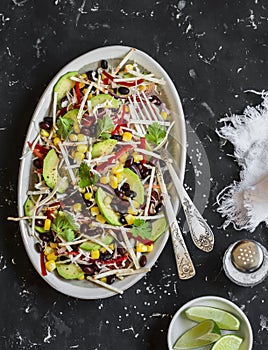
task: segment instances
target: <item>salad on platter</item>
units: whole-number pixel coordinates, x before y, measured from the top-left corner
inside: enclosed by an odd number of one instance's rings
[[[34,139],[28,140],[28,151],[22,157],[32,156],[31,180],[24,206],[24,216],[19,218],[27,221],[27,228],[36,250],[40,255],[40,269],[43,276],[52,273],[65,280],[76,280],[96,284],[117,293],[123,293],[114,283],[131,275],[148,272],[147,257],[154,248],[154,243],[167,229],[167,223],[164,215],[163,198],[156,174],[156,166],[161,158],[156,150],[165,145],[174,122],[162,96],[161,86],[165,84],[165,80],[146,70],[131,59],[133,48],[119,62],[103,59],[98,62],[96,68],[85,72],[71,71],[62,75],[54,86],[51,102],[51,111],[39,122],[37,135]]]

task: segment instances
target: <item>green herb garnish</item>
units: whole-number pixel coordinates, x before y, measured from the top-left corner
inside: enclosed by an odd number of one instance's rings
[[[97,174],[91,172],[91,171],[88,165],[84,162],[80,164],[79,171],[79,175],[80,181],[79,179],[78,184],[80,188],[84,188],[91,185],[95,185],[97,183],[98,179],[99,178]]]
[[[113,121],[110,116],[106,115],[105,116],[97,121],[97,137],[98,137],[104,140],[107,139],[109,139],[111,136],[111,131],[113,131],[115,127]]]
[[[158,123],[159,122],[155,122],[150,125],[149,126],[148,128],[145,136],[146,140],[152,143],[157,145],[161,143],[165,137],[166,136],[166,132],[165,128]]]
[[[64,240],[68,241],[72,241],[75,237],[75,231],[78,231],[79,227],[75,222],[75,221],[72,215],[68,213],[61,211],[59,211],[57,216],[55,220],[53,222],[51,226],[51,228],[56,234],[61,236]]]
[[[71,132],[73,128],[74,122],[74,120],[70,118],[66,117],[62,116],[64,117],[59,117],[57,120],[57,129],[58,127],[57,133],[61,138],[65,140]]]
[[[138,237],[138,236],[144,239],[149,239],[151,235],[151,229],[149,223],[142,219],[135,219],[133,226],[131,230],[132,234],[134,237]]]

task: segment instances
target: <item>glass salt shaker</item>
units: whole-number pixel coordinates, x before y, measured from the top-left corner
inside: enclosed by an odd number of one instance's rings
[[[223,262],[223,267],[225,272],[227,276],[230,280],[238,285],[246,287],[252,287],[260,283],[267,277],[268,273],[268,253],[266,248],[258,242],[254,240],[246,240],[241,240],[234,243],[229,246],[224,255]]]

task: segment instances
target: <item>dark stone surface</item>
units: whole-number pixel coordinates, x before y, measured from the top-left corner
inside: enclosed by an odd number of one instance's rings
[[[261,102],[257,95],[243,92],[248,89],[260,91],[267,89],[267,52],[268,22],[267,2],[263,0],[219,1],[211,0],[189,1],[120,1],[60,0],[35,1],[31,0],[0,0],[0,94],[1,98],[0,129],[1,150],[0,183],[1,230],[0,249],[0,280],[1,292],[0,349],[79,349],[83,350],[108,349],[165,349],[168,326],[175,311],[186,302],[201,295],[218,295],[232,300],[243,309],[251,321],[254,332],[254,350],[266,350],[268,345],[267,281],[253,288],[246,289],[232,284],[226,277],[222,269],[222,257],[229,244],[240,238],[253,237],[267,246],[267,228],[260,225],[253,234],[243,231],[237,232],[231,226],[225,232],[220,228],[222,219],[216,211],[215,201],[217,193],[234,179],[238,179],[238,167],[231,157],[226,156],[233,151],[230,145],[222,146],[215,132],[219,119],[227,113],[240,113],[248,103],[252,105]],[[168,243],[156,265],[144,279],[120,296],[104,300],[84,301],[65,296],[54,290],[41,279],[33,268],[25,251],[17,224],[5,221],[7,216],[16,214],[16,188],[20,155],[28,125],[37,102],[47,84],[60,68],[74,58],[92,49],[113,44],[122,44],[136,47],[146,52],[156,59],[171,76],[180,94],[185,112],[189,145],[188,152],[188,162],[185,181],[190,194],[202,212],[206,205],[204,214],[214,230],[216,239],[215,250],[209,254],[197,251],[187,235],[186,240],[197,269],[197,275],[194,279],[182,282],[177,279],[171,243]]]

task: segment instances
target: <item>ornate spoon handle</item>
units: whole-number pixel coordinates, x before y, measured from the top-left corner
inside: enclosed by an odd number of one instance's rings
[[[195,274],[195,269],[192,261],[189,254],[182,235],[181,231],[177,222],[176,217],[167,190],[159,164],[158,164],[156,168],[156,173],[163,197],[165,205],[166,216],[169,223],[175,257],[178,273],[180,279],[187,279],[192,278]]]
[[[180,199],[188,224],[192,239],[195,245],[200,249],[204,251],[209,252],[213,249],[214,243],[214,235],[211,229],[198,210],[190,198],[183,186],[176,172],[173,167],[169,158],[166,150],[162,149],[159,151],[169,171],[175,187]]]

